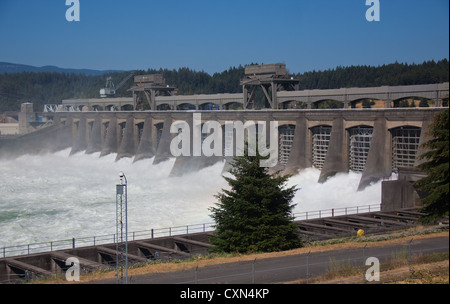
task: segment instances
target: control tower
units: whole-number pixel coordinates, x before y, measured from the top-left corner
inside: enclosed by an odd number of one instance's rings
[[[149,105],[151,110],[156,110],[156,96],[173,96],[177,88],[167,85],[164,78],[162,74],[150,74],[148,75],[139,75],[134,77],[134,86],[127,91],[132,91],[134,104],[136,109],[143,108],[144,104],[144,95]]]
[[[284,63],[274,63],[276,64],[251,65],[245,67],[245,77],[240,83],[243,88],[243,99],[244,109],[255,109],[255,94],[257,87],[261,88],[269,104],[272,109],[278,109],[277,92],[280,91],[295,91],[299,89],[299,80],[289,76],[289,72]]]

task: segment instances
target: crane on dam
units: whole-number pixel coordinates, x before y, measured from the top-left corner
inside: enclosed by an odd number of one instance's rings
[[[106,83],[105,87],[100,89],[100,97],[103,98],[114,97],[116,93],[116,91],[126,83],[135,73],[135,71],[132,71],[129,75],[122,80],[117,86],[113,83],[112,78],[111,76],[107,77]]]

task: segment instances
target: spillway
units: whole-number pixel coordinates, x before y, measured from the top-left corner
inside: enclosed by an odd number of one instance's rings
[[[14,159],[0,159],[0,194],[0,247],[115,233],[115,185],[120,182],[118,175],[121,170],[127,174],[128,184],[129,231],[135,231],[212,222],[209,210],[216,202],[214,195],[228,186],[221,174],[225,163],[221,162],[196,172],[189,173],[182,176],[169,176],[176,159],[170,159],[153,165],[153,158],[146,159],[133,163],[133,158],[123,158],[117,161],[114,153],[99,158],[101,152],[91,153],[79,152],[71,155],[71,149],[66,149],[58,152],[36,155],[24,155]],[[299,189],[293,201],[296,205],[295,212],[373,204],[380,204],[381,194],[381,182],[374,184],[359,193],[357,189],[361,174],[356,172],[338,174],[322,184],[316,182],[321,172],[314,168],[307,168],[291,178],[287,186],[296,185]]]

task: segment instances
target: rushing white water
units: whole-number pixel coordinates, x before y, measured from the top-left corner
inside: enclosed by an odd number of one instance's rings
[[[216,203],[215,195],[228,185],[221,175],[223,164],[219,163],[203,170],[180,177],[168,177],[175,160],[171,160],[152,166],[153,159],[142,160],[133,164],[132,159],[124,158],[115,163],[115,153],[100,158],[98,153],[88,155],[81,153],[69,156],[70,150],[64,150],[56,153],[43,155],[25,155],[13,160],[0,160],[0,247],[89,236],[115,233],[115,185],[119,183],[119,172],[124,171],[128,181],[128,230],[135,231],[212,222],[208,208]],[[370,186],[360,193],[356,191],[361,175],[356,173],[339,174],[322,184],[317,183],[320,171],[312,168],[304,170],[290,179],[289,185],[295,185],[299,188],[294,199],[296,212],[371,204],[379,204],[381,199],[381,182]]]

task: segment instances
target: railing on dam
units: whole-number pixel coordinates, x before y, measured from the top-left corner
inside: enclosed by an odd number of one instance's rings
[[[34,243],[23,245],[8,246],[0,248],[2,258],[8,257],[61,250],[100,245],[105,244],[115,243],[116,239],[116,234],[106,234],[104,235],[92,236],[53,241]],[[130,232],[128,234],[128,241],[150,239],[160,237],[168,237],[177,235],[181,235],[214,231],[214,223],[199,224],[153,229]],[[378,204],[367,205],[319,210],[293,213],[294,220],[297,221],[321,218],[355,214],[380,211],[382,205]]]

